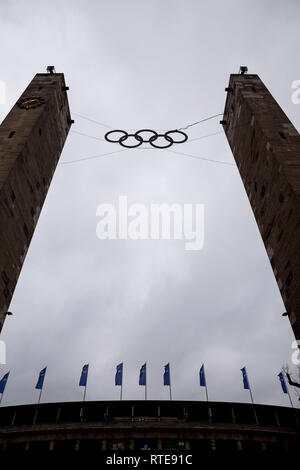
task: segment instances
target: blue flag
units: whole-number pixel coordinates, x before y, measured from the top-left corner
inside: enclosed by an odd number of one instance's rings
[[[200,386],[202,386],[206,387],[206,381],[204,368],[204,364],[203,364],[200,369],[199,374],[200,382]]]
[[[141,367],[140,371],[139,380],[139,385],[143,385],[146,386],[146,363]]]
[[[164,366],[164,370],[163,379],[164,385],[170,386],[170,365],[169,363]]]
[[[116,387],[118,385],[122,386],[123,368],[123,363],[121,363],[116,366],[115,383]]]
[[[278,375],[281,385],[283,392],[287,394],[288,392],[284,377],[282,372],[281,371]]]
[[[9,372],[7,372],[0,381],[0,394],[3,394],[5,389],[9,374]]]
[[[47,367],[46,367],[40,371],[39,377],[36,385],[35,388],[38,389],[42,390],[43,389],[43,385],[46,373],[46,371]]]
[[[250,389],[247,375],[246,368],[247,367],[243,367],[241,370],[243,378],[243,381],[244,389]]]
[[[82,369],[81,378],[80,376],[79,386],[85,386],[87,385],[87,381],[88,373],[89,364],[85,364]]]

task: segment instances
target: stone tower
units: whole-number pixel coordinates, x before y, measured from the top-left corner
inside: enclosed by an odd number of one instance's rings
[[[0,332],[2,327],[28,248],[54,172],[71,125],[70,113],[64,77],[63,73],[54,73],[53,67],[48,67],[49,73],[36,75],[2,123],[0,127]]]
[[[236,162],[250,202],[286,308],[296,339],[300,339],[300,135],[285,114],[271,94],[257,75],[247,75],[243,69],[241,74],[234,74],[230,76],[224,115],[222,123],[230,146]]]

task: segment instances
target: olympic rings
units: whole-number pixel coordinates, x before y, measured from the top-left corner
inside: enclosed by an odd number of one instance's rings
[[[171,130],[164,133],[166,134],[160,134],[153,130],[147,129],[142,129],[138,131],[134,134],[130,134],[123,130],[111,130],[105,134],[105,138],[108,142],[113,143],[118,143],[122,146],[126,148],[134,148],[138,147],[144,143],[148,143],[152,146],[159,149],[163,149],[168,148],[174,144],[180,144],[186,142],[188,139],[188,135],[182,131],[176,130]],[[134,137],[138,143],[131,145],[125,143],[125,142],[129,137]],[[156,140],[161,137],[165,138],[166,145],[161,145],[155,144]],[[140,134],[144,133],[146,132],[154,134],[148,139],[144,139]],[[111,138],[111,135],[115,133],[122,133],[123,135],[115,140]],[[174,140],[170,134],[179,134],[182,136],[181,140]]]

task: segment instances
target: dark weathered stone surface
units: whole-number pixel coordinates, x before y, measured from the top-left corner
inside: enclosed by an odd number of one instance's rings
[[[20,108],[17,102],[0,126],[0,332],[4,321],[5,313],[8,309],[35,227],[64,144],[70,128],[69,120],[70,116],[67,94],[63,89],[65,83],[63,74],[37,74],[19,99],[36,96],[42,98],[45,102],[39,106],[31,109]]]
[[[254,75],[230,75],[229,86],[233,91],[228,91],[224,114],[224,129],[238,167],[277,281],[296,338],[300,340],[300,138],[299,134],[258,76]]]

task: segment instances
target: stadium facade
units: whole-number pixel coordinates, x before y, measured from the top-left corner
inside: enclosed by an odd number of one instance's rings
[[[300,410],[284,407],[235,403],[176,401],[100,401],[90,402],[47,403],[38,405],[9,406],[0,408],[0,455],[16,452],[33,453],[40,451],[50,453],[96,453],[117,451],[186,452],[219,453],[253,454],[283,453],[295,451],[300,452]]]

